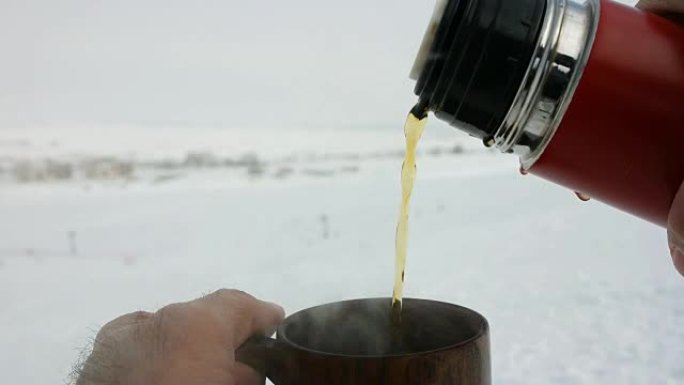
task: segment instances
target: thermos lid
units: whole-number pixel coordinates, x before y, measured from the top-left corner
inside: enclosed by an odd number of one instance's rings
[[[500,126],[520,87],[534,51],[545,14],[546,0],[438,0],[434,14],[412,72],[412,77],[418,80],[414,91],[420,98],[421,104],[425,104],[440,119],[481,139],[491,138]]]

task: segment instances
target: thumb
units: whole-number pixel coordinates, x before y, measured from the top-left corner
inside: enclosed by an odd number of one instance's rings
[[[683,183],[674,199],[668,220],[668,240],[671,253],[675,267],[679,272],[680,274],[684,275],[684,183]]]
[[[646,11],[655,13],[672,20],[676,22],[684,22],[684,1],[678,0],[640,0],[636,6],[636,7]]]

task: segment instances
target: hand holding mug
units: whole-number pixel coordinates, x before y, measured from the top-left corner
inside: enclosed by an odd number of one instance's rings
[[[125,384],[130,385],[260,385],[264,383],[264,377],[245,365],[234,360],[234,351],[252,335],[271,335],[285,315],[283,309],[276,305],[261,301],[243,292],[224,289],[193,301],[169,305],[154,313],[140,311],[122,316],[106,324],[96,336],[92,352],[80,369],[76,381],[77,385]]]

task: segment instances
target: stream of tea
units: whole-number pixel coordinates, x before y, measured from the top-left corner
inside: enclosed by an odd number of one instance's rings
[[[418,105],[411,110],[408,116],[404,127],[404,131],[406,142],[406,152],[401,173],[401,189],[402,193],[400,209],[395,238],[395,273],[392,300],[392,308],[393,318],[398,322],[401,318],[401,313],[407,251],[408,223],[410,203],[412,193],[416,175],[416,149],[427,122],[427,111]]]

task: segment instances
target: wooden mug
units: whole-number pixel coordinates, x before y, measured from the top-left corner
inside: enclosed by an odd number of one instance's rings
[[[250,339],[236,351],[236,360],[252,367],[266,376],[276,385],[491,385],[488,323],[484,317],[475,311],[453,304],[421,299],[404,299],[400,322],[393,321],[390,298],[384,298],[351,300],[318,306],[298,312],[288,317],[278,329],[276,339],[257,337]]]

